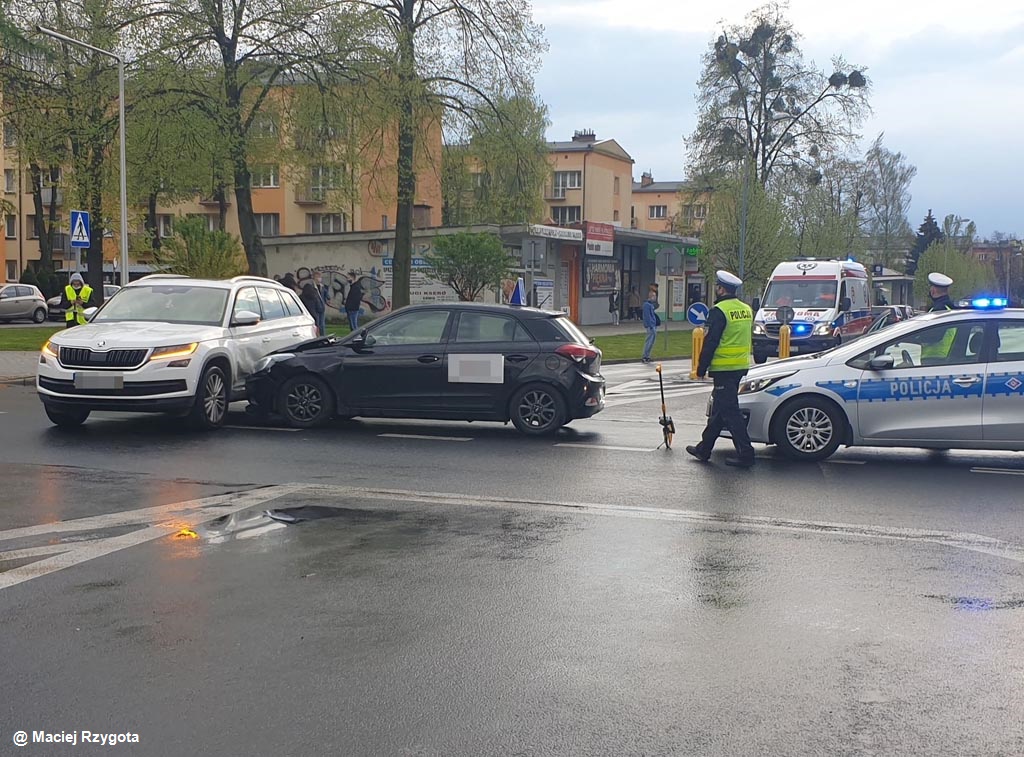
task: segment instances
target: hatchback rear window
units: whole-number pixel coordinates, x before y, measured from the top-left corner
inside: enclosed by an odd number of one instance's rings
[[[587,346],[591,341],[567,316],[555,316],[557,317],[532,319],[526,322],[528,327],[536,340],[543,342],[550,342],[573,343]]]

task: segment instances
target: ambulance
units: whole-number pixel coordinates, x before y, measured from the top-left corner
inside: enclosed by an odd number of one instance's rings
[[[817,353],[840,345],[845,340],[862,335],[875,319],[870,306],[870,284],[866,267],[854,261],[807,258],[798,258],[778,264],[770,277],[762,299],[754,301],[753,351],[755,363],[764,363],[770,357],[778,356],[779,332],[781,326],[780,307],[792,308],[791,337],[791,355],[797,355]]]

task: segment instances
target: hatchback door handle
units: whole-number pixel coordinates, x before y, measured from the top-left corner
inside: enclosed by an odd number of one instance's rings
[[[268,343],[272,341],[272,338],[270,337],[265,337],[260,340],[264,343]]]
[[[435,355],[424,355],[417,358],[418,362],[423,363],[434,363],[439,361],[441,359]]]
[[[298,331],[293,331],[291,335],[297,337],[300,336],[300,332]]]
[[[981,380],[977,377],[960,377],[953,380],[953,383],[962,386],[969,386],[977,383]]]
[[[512,362],[522,362],[526,361],[530,358],[525,355],[520,355],[506,355],[505,359]]]

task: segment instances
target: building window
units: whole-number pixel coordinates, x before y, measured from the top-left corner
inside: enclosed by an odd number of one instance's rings
[[[414,228],[428,228],[431,224],[431,206],[427,205],[415,205],[413,209],[413,224]]]
[[[619,222],[620,220],[620,211],[614,209],[613,214],[613,222]]]
[[[656,206],[649,206],[649,219],[663,219],[667,218],[667,205],[658,205]]]
[[[5,216],[5,239],[13,239],[17,237],[17,216],[9,214]]]
[[[18,182],[17,171],[14,169],[4,169],[4,191],[8,193],[16,193],[18,190]]]
[[[556,188],[561,187],[567,189],[577,189],[582,187],[582,175],[581,171],[559,171],[554,173],[554,185]]]
[[[581,222],[581,206],[551,206],[551,216],[554,222],[558,225],[563,225]]]
[[[617,175],[613,180],[613,195],[620,195],[620,179]]]
[[[275,188],[279,187],[279,166],[270,164],[254,165],[251,177],[251,186],[254,188]]]
[[[173,234],[173,215],[158,215],[158,233],[161,238],[170,238]]]
[[[16,268],[17,264],[17,261],[7,261],[7,269],[6,274],[7,280],[12,280],[12,281],[17,279],[17,272]]]
[[[273,118],[265,114],[259,114],[253,121],[249,129],[249,136],[258,139],[270,139],[277,137],[277,128]]]
[[[261,237],[279,236],[280,228],[279,220],[280,216],[276,213],[256,213],[254,215],[258,232]]]
[[[51,166],[47,171],[49,175],[47,180],[50,185],[57,185],[61,183],[62,179],[62,168],[59,166]]]
[[[698,220],[706,219],[707,213],[707,204],[699,204],[694,206],[694,218]]]
[[[381,215],[381,230],[385,230],[389,229],[389,219],[388,215]]]
[[[342,214],[307,214],[309,233],[316,234],[341,233],[347,230],[346,217]]]
[[[13,124],[5,123],[3,129],[3,147],[12,147],[16,145],[16,133]]]
[[[219,216],[211,214],[186,214],[188,218],[202,219],[204,221],[207,231],[213,232],[219,230]]]
[[[36,215],[26,215],[26,227],[28,230],[28,239],[39,239],[36,223]]]

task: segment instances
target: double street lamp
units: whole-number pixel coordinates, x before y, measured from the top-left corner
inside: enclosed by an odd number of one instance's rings
[[[119,87],[119,102],[120,166],[120,252],[122,276],[121,281],[122,286],[129,282],[128,242],[127,219],[126,143],[125,122],[125,64],[123,56],[67,36],[56,31],[37,25],[36,30],[40,33],[62,41],[114,59],[118,65]]]

